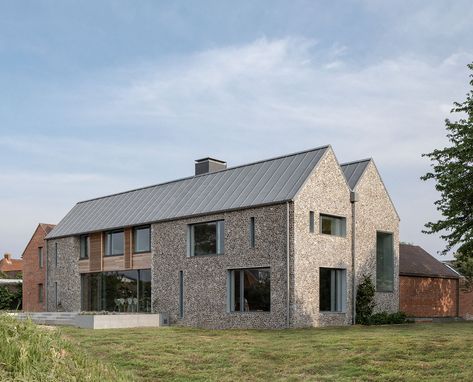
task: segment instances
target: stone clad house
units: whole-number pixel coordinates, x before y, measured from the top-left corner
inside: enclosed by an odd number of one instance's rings
[[[212,328],[277,328],[351,324],[353,317],[353,291],[363,274],[371,274],[376,286],[377,309],[393,312],[399,308],[399,218],[373,161],[367,160],[340,165],[330,145],[228,169],[225,162],[210,158],[195,161],[195,176],[78,203],[48,235],[47,300],[48,310],[78,311],[157,312],[169,315],[170,323]]]

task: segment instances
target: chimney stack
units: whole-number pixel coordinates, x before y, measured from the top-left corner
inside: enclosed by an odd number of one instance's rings
[[[199,159],[195,161],[195,176],[203,174],[211,173],[223,170],[227,168],[227,163],[223,161],[216,159],[208,157],[200,159]]]
[[[11,254],[9,253],[5,253],[4,255],[4,259],[9,260],[11,260]]]

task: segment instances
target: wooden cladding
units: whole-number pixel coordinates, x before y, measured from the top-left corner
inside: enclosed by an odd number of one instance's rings
[[[125,269],[129,269],[132,268],[132,264],[133,242],[133,230],[130,228],[126,228],[124,231],[124,265]]]
[[[102,233],[91,233],[90,236],[90,240],[89,263],[89,268],[91,272],[100,271],[102,270],[103,246],[103,242]]]

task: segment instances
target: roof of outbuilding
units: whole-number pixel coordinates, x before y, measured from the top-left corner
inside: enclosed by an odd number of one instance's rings
[[[23,261],[20,259],[12,259],[2,258],[0,261],[0,272],[18,272],[22,271],[23,267]]]
[[[365,159],[341,164],[341,167],[345,177],[351,190],[355,190],[354,189],[361,178],[363,174],[371,159]]]
[[[142,224],[185,217],[278,203],[292,200],[316,165],[330,146],[324,146],[318,148],[230,168],[216,172],[194,176],[156,185],[124,192],[77,203],[72,209],[46,237],[48,239]]]
[[[436,277],[449,278],[459,278],[458,274],[441,262],[432,256],[422,248],[420,246],[405,244],[400,244],[400,256],[399,275],[412,276]]]

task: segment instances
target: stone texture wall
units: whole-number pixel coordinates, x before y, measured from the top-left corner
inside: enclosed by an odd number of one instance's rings
[[[412,317],[456,317],[458,305],[458,279],[420,277],[404,276],[400,276],[400,310]]]
[[[394,291],[389,293],[381,292],[376,292],[375,298],[376,304],[375,311],[384,311],[395,312],[399,310],[399,219],[374,163],[371,161],[365,171],[356,188],[360,200],[356,203],[356,251],[356,286],[360,281],[363,274],[371,275],[375,286],[376,284],[376,241],[377,231],[389,232],[393,233],[394,255]]]
[[[330,148],[319,163],[294,201],[294,248],[293,265],[291,273],[292,287],[291,308],[292,327],[335,325],[350,324],[351,316],[351,215],[350,191],[333,152]],[[341,313],[334,313],[320,312],[319,305],[319,271],[321,267],[346,269],[347,291],[345,305],[346,309]],[[339,237],[320,233],[320,213],[346,217],[346,237]],[[315,218],[315,233],[310,233],[309,228],[309,212],[314,210]]]
[[[68,237],[59,239],[47,240],[47,276],[48,280],[47,307],[47,311],[79,311],[81,303],[80,292],[80,281],[79,266],[78,262],[80,250],[79,237]],[[55,305],[55,296],[54,285],[56,281],[58,284],[58,301],[60,305],[58,309]],[[55,243],[58,243],[58,255],[57,268],[55,262]]]
[[[270,206],[224,213],[210,216],[158,223],[152,225],[152,243],[153,311],[168,313],[172,323],[184,325],[211,328],[283,328],[286,324],[286,204]],[[271,312],[228,312],[227,301],[228,297],[227,284],[228,271],[236,268],[269,267],[271,274]],[[225,253],[222,255],[187,257],[187,236],[188,224],[210,221],[225,219]],[[179,320],[179,271],[183,271],[184,285],[184,317]],[[251,217],[255,217],[256,247],[250,248],[249,227]]]

